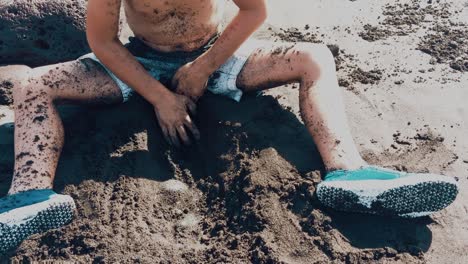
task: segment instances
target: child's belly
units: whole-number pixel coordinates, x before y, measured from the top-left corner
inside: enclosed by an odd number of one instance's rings
[[[222,10],[218,7],[216,0],[205,0],[205,4],[200,5],[200,1],[194,1],[192,6],[188,5],[193,1],[176,1],[177,4],[171,1],[137,1],[127,0],[125,3],[125,12],[129,26],[135,35],[149,46],[155,49],[163,52],[182,51],[192,51],[201,47],[214,35],[218,32],[221,17],[219,13]],[[181,2],[186,4],[181,6]]]

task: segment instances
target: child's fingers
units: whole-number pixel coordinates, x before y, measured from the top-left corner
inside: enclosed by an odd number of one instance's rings
[[[161,127],[163,134],[163,136],[165,140],[168,144],[172,145],[171,139],[170,139],[167,128],[165,127]]]
[[[200,139],[200,133],[198,129],[190,117],[191,116],[187,116],[184,123],[186,126],[191,132],[197,141],[198,140]]]
[[[177,135],[176,129],[172,128],[169,129],[169,134],[171,141],[176,147],[180,147],[181,145],[179,139]]]
[[[190,145],[191,143],[191,141],[185,130],[185,127],[182,125],[180,125],[177,129],[179,135],[185,145]]]

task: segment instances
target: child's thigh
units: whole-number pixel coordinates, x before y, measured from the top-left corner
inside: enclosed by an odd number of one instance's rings
[[[329,52],[325,45],[308,43],[276,43],[272,42],[267,45],[254,50],[248,59],[237,79],[237,85],[245,91],[261,90],[271,88],[285,84],[300,81],[306,71],[311,70],[304,66],[310,65],[312,61],[321,57],[323,53],[328,54]]]
[[[109,76],[106,70],[99,64],[91,60],[85,60],[73,61],[40,67],[33,69],[29,81],[29,85],[30,89],[36,89],[33,87],[41,87],[46,90],[59,102],[69,102],[99,104],[102,103],[109,104],[122,102],[122,94],[120,89],[113,79]]]

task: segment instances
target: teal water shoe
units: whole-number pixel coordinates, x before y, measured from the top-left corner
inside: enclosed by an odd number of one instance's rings
[[[21,242],[33,234],[44,232],[48,230],[58,228],[70,222],[73,217],[75,209],[75,204],[72,198],[66,195],[60,195],[49,189],[37,190],[28,191],[4,197],[0,199],[0,255],[4,254],[11,250],[15,249]]]
[[[458,185],[454,178],[440,175],[430,174],[408,173],[391,170],[373,166],[369,166],[356,170],[338,170],[328,173],[325,178],[317,187],[317,197],[322,204],[339,211],[356,212],[405,217],[411,218],[429,215],[446,207],[454,201],[458,193]]]

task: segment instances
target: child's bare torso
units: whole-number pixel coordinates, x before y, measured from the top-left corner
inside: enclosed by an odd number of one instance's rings
[[[193,51],[205,44],[213,35],[217,33],[221,18],[223,0],[124,0],[124,4],[127,21],[135,36],[142,40],[154,49],[165,52],[178,51]]]

